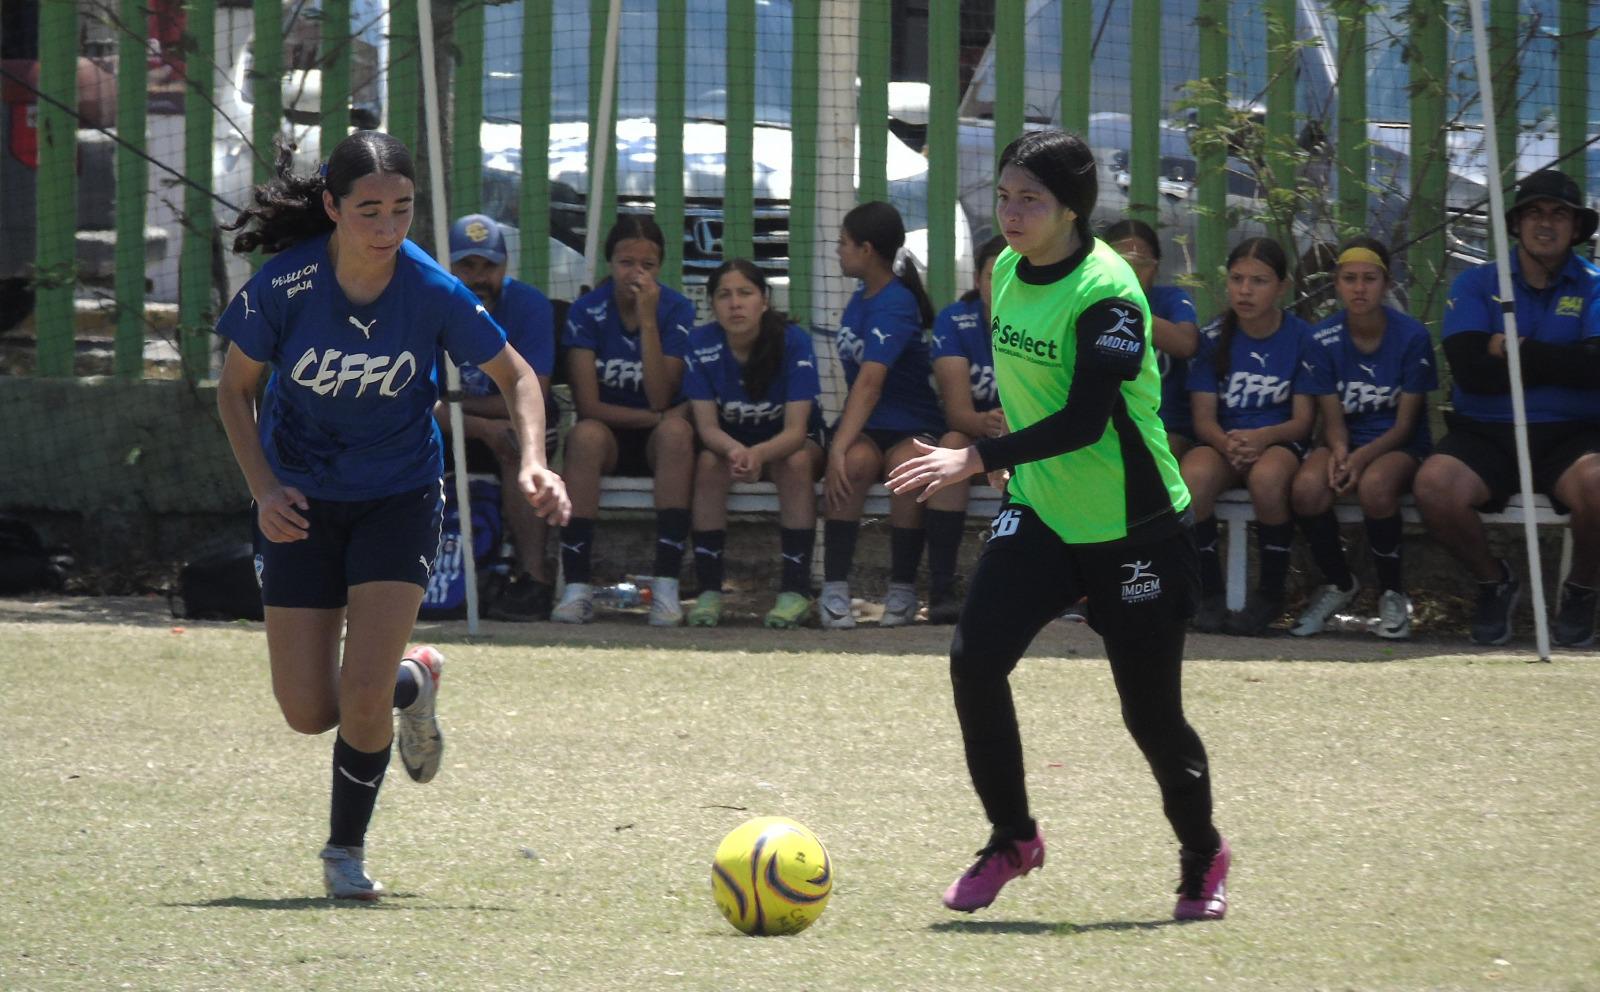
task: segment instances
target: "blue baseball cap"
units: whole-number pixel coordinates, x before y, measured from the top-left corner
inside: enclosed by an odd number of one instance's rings
[[[497,265],[505,262],[507,255],[504,235],[498,223],[487,215],[479,214],[469,214],[456,220],[452,226],[449,237],[450,259],[452,264],[470,256],[480,256]]]

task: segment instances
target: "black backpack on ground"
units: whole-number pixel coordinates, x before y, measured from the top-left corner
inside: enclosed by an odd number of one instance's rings
[[[188,562],[180,571],[176,590],[169,594],[169,605],[175,617],[191,619],[231,620],[237,619],[262,620],[264,615],[260,590],[255,574],[254,551],[251,543],[241,542]]]
[[[52,560],[51,550],[46,547],[38,531],[28,523],[10,516],[0,516],[0,594],[8,595],[40,590],[61,588],[62,572]]]

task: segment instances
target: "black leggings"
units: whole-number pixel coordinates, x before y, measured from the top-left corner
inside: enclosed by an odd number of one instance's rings
[[[1181,673],[1186,622],[1198,597],[1196,553],[1190,528],[1154,544],[1111,549],[1065,545],[1029,508],[1010,505],[1002,511],[1019,513],[1006,527],[998,525],[979,562],[953,638],[950,674],[969,770],[985,812],[999,835],[1031,836],[1033,828],[1025,787],[1022,745],[1008,677],[1037,633],[1081,596],[1088,596],[1088,621],[1103,636],[1127,729],[1147,759],[1162,794],[1164,811],[1183,847],[1212,851],[1220,842],[1212,821],[1211,779],[1204,746],[1182,711]]]

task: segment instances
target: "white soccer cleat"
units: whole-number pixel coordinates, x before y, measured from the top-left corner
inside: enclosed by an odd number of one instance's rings
[[[911,624],[915,621],[918,608],[918,602],[915,587],[909,584],[899,583],[891,583],[888,588],[882,616],[879,627],[897,627]]]
[[[436,705],[444,661],[442,654],[430,646],[419,646],[411,650],[401,662],[401,667],[410,667],[418,687],[416,699],[404,709],[400,710],[396,735],[402,763],[410,777],[419,784],[429,782],[437,773],[441,764],[444,745],[436,714]]]
[[[651,581],[651,599],[648,620],[649,625],[660,627],[677,627],[683,625],[684,615],[679,596],[679,582],[678,578],[653,577]]]
[[[1290,631],[1292,635],[1302,637],[1315,635],[1322,632],[1331,618],[1353,601],[1360,589],[1360,583],[1353,578],[1350,590],[1340,590],[1336,585],[1328,584],[1319,587],[1311,602]]]
[[[324,871],[325,891],[330,898],[375,901],[387,891],[381,883],[369,877],[364,868],[364,848],[335,846],[330,844],[324,847],[320,853]]]
[[[856,623],[852,608],[851,596],[848,581],[824,582],[818,602],[818,609],[821,626],[826,629],[854,629]]]
[[[552,610],[550,618],[552,622],[571,624],[586,624],[592,622],[595,612],[593,586],[587,583],[568,583],[565,587],[560,601]]]
[[[1410,638],[1411,626],[1412,603],[1409,597],[1402,593],[1391,589],[1384,592],[1380,598],[1378,623],[1374,631],[1380,638],[1400,640]]]

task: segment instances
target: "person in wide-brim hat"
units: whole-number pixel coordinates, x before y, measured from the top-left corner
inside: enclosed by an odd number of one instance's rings
[[[1516,232],[1518,215],[1525,206],[1536,201],[1549,200],[1562,204],[1574,212],[1574,234],[1572,244],[1576,245],[1590,240],[1600,226],[1600,213],[1584,204],[1581,192],[1575,180],[1556,169],[1543,169],[1528,175],[1518,184],[1513,202],[1506,210],[1505,218],[1507,226],[1512,232]]]

